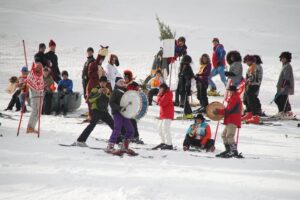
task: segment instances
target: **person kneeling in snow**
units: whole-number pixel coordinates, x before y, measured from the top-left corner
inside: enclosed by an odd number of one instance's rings
[[[199,147],[204,150],[205,148],[207,152],[212,152],[215,150],[214,143],[215,143],[213,139],[209,139],[211,138],[211,130],[209,125],[206,121],[202,114],[198,114],[194,119],[195,119],[195,123],[190,125],[187,131],[187,133],[185,139],[183,143],[183,150],[185,151],[189,150],[190,146]]]
[[[224,158],[237,157],[241,157],[238,152],[237,149],[237,145],[234,138],[235,138],[236,129],[241,127],[241,121],[242,103],[236,86],[233,85],[228,88],[229,92],[229,98],[228,103],[225,109],[217,109],[213,111],[215,115],[224,115],[224,123],[225,127],[222,134],[223,143],[224,143],[226,150],[219,154],[215,156]]]

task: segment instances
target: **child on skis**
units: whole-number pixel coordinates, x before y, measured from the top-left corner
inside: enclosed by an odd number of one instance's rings
[[[88,126],[86,127],[78,138],[76,142],[73,143],[74,146],[77,146],[86,147],[86,141],[93,130],[97,124],[98,121],[101,120],[104,122],[113,130],[114,126],[114,122],[111,116],[108,111],[108,105],[110,96],[110,92],[108,88],[107,87],[107,77],[103,76],[99,79],[100,83],[101,84],[97,87],[93,88],[88,98],[88,100],[91,104],[92,112],[92,118]]]
[[[158,104],[160,107],[160,115],[159,130],[159,134],[161,138],[161,143],[152,149],[154,150],[158,149],[167,150],[171,150],[173,149],[171,133],[170,134],[170,129],[171,123],[174,118],[174,112],[173,95],[172,90],[171,92],[169,88],[166,83],[162,83],[159,88],[158,99]]]
[[[258,95],[262,79],[263,74],[262,69],[257,66],[255,57],[251,55],[246,55],[244,58],[244,63],[248,64],[248,68],[246,76],[246,87],[244,96],[243,101],[246,107],[246,114],[242,117],[242,121],[245,121],[249,123],[259,123],[259,117],[261,114],[261,106],[259,98],[258,100]]]
[[[198,72],[195,76],[196,81],[197,93],[197,99],[199,100],[201,107],[196,111],[199,112],[206,112],[206,108],[208,104],[207,90],[208,86],[208,79],[210,75],[211,71],[211,66],[210,59],[208,54],[203,54],[200,59],[200,67]]]
[[[148,93],[148,102],[150,107],[152,105],[153,97],[158,94],[159,90],[159,86],[163,83],[164,83],[164,81],[161,70],[157,70],[154,77],[149,81],[150,89]]]
[[[55,84],[53,78],[51,77],[49,69],[46,66],[43,71],[44,88],[44,98],[43,109],[42,114],[49,115],[51,114],[53,92],[54,92],[56,88],[55,89]]]
[[[211,130],[209,125],[206,121],[202,114],[198,114],[194,119],[195,119],[195,123],[190,125],[187,131],[187,133],[185,139],[183,143],[183,150],[185,151],[189,150],[190,146],[198,147],[199,148],[204,150],[205,148],[207,152],[213,152],[215,149],[214,144],[214,140],[211,139]]]
[[[127,109],[120,106],[121,99],[127,89],[126,88],[127,86],[123,78],[117,77],[115,83],[116,81],[116,84],[111,96],[109,103],[112,111],[114,122],[114,128],[109,140],[108,146],[107,147],[106,152],[109,153],[116,155],[122,155],[126,153],[130,155],[136,155],[136,154],[133,150],[129,148],[130,140],[131,140],[133,135],[134,135],[134,129],[130,120],[130,119],[126,118],[121,114],[122,110]],[[114,147],[120,134],[121,130],[124,125],[125,131],[126,129],[125,137],[123,141],[121,149],[118,150],[114,149]]]
[[[59,115],[61,110],[61,100],[63,103],[63,115],[66,116],[68,111],[68,101],[71,94],[72,96],[73,90],[73,81],[68,78],[69,76],[67,71],[63,71],[62,73],[62,77],[63,79],[59,81],[57,88],[58,94],[57,104],[56,111],[56,115]]]
[[[215,115],[224,115],[224,123],[225,127],[222,134],[223,143],[224,143],[226,150],[219,154],[215,156],[225,158],[235,157],[239,157],[240,155],[238,154],[237,145],[235,141],[235,137],[236,129],[241,127],[241,121],[242,103],[239,95],[237,92],[237,87],[233,85],[228,88],[229,92],[229,98],[228,103],[225,109],[217,109],[213,111]]]
[[[277,84],[277,92],[275,98],[275,102],[277,105],[279,113],[276,115],[279,117],[292,117],[293,115],[292,110],[291,112],[291,107],[288,96],[294,94],[294,80],[293,69],[290,63],[291,63],[292,55],[290,52],[282,52],[280,56],[279,57],[282,64],[282,70],[281,70]]]

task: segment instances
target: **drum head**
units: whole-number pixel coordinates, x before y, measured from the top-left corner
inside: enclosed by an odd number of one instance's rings
[[[206,109],[207,115],[207,117],[214,121],[218,121],[224,118],[224,115],[215,115],[213,112],[214,110],[219,109],[223,109],[225,108],[223,104],[219,102],[213,102],[209,104]]]
[[[139,95],[137,91],[129,90],[131,91],[124,92],[126,93],[122,96],[120,104],[121,107],[126,108],[124,111],[121,111],[121,114],[125,117],[130,119],[135,118],[138,113],[139,113],[140,107],[140,103],[141,101]]]

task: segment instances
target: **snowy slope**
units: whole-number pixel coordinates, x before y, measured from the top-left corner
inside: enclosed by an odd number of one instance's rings
[[[1,124],[0,131],[0,199],[243,199],[300,199],[300,129],[296,127],[297,122],[282,122],[283,126],[262,126],[246,125],[241,128],[239,150],[250,159],[238,160],[224,160],[204,157],[215,154],[181,152],[185,129],[191,122],[175,121],[172,124],[173,143],[179,150],[173,152],[137,150],[143,157],[129,157],[119,158],[106,155],[103,151],[83,148],[70,148],[58,146],[59,143],[72,143],[86,126],[78,123],[81,119],[49,116],[42,116],[42,131],[40,139],[24,133],[29,114],[25,114],[20,136],[16,137],[18,113],[3,112],[12,116],[16,120],[0,119]],[[143,78],[149,73],[153,57],[160,46],[155,15],[157,14],[175,30],[178,36],[183,35],[187,38],[188,51],[194,59],[194,72],[198,67],[198,59],[202,53],[211,53],[211,39],[217,36],[225,46],[227,51],[237,49],[244,55],[248,53],[257,53],[263,57],[265,74],[260,96],[264,110],[271,114],[276,113],[276,105],[268,105],[275,93],[275,85],[281,67],[278,57],[281,51],[288,50],[293,53],[294,74],[296,81],[296,94],[290,98],[294,112],[300,115],[300,91],[297,86],[300,76],[300,52],[299,1],[295,0],[250,0],[218,0],[206,1],[194,0],[180,1],[168,0],[164,1],[154,0],[149,1],[129,0],[93,0],[89,1],[56,0],[0,1],[0,105],[3,110],[11,97],[4,92],[9,77],[17,74],[24,61],[21,41],[25,38],[30,63],[40,41],[48,44],[49,38],[56,41],[60,68],[68,70],[77,90],[81,91],[80,73],[85,59],[85,50],[89,45],[97,49],[101,43],[109,45],[111,51],[119,55],[121,63],[120,70],[132,69],[137,78]],[[159,142],[157,131],[158,106],[150,107],[148,115],[139,122],[140,135],[148,146],[137,146],[141,148],[151,147]],[[88,141],[89,146],[106,147],[106,143],[97,141],[93,137],[107,139],[110,134],[109,127],[98,124]],[[221,124],[216,146],[216,154],[224,149],[220,137],[223,126]],[[76,116],[86,111],[86,105],[82,104],[81,108],[69,116]],[[225,92],[220,81],[216,78],[220,91]],[[216,122],[211,122],[212,131],[216,129]],[[222,98],[210,98],[210,101],[217,100],[222,102]]]

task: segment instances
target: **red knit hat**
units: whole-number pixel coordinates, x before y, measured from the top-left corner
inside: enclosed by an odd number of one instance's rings
[[[49,47],[54,46],[56,46],[56,43],[52,40],[50,40],[49,45]]]

